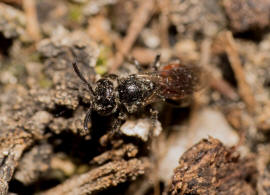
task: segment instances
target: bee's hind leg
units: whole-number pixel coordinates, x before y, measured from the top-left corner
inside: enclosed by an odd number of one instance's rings
[[[126,59],[128,63],[129,63],[134,66],[137,70],[138,72],[142,72],[143,71],[142,66],[138,60],[137,60],[133,57],[127,57]]]
[[[152,108],[151,107],[149,111],[151,116],[149,117],[151,117],[152,127],[150,133],[152,138],[153,135],[153,131],[154,133],[156,126],[157,128],[156,124],[157,126],[158,116],[158,111]]]
[[[151,66],[154,71],[157,71],[158,70],[160,66],[160,62],[161,54],[157,54],[155,58],[154,62]]]

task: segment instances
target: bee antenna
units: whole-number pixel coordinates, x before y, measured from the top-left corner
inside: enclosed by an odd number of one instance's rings
[[[158,53],[155,58],[155,60],[153,64],[153,67],[155,71],[157,71],[160,65],[160,61],[161,55],[162,54]]]
[[[77,65],[77,63],[75,60],[72,64],[74,70],[78,77],[87,85],[90,92],[93,97],[95,94],[91,85],[85,78],[80,71]]]

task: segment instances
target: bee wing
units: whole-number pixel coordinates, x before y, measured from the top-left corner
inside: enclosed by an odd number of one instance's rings
[[[162,96],[167,99],[177,100],[184,99],[191,95],[195,92],[201,89],[202,89],[203,85],[202,79],[203,73],[202,69],[200,67],[191,65],[183,65],[175,64],[173,65],[169,65],[165,66],[162,70],[158,72],[158,83],[160,87],[159,91],[161,96]]]
[[[152,81],[156,85],[156,89],[152,96],[149,96],[147,102],[151,103],[156,101],[161,98],[163,99],[175,101],[181,100],[185,101],[191,98],[194,93],[200,90],[204,87],[206,83],[205,75],[203,69],[197,66],[192,65],[170,64],[166,66],[164,66],[161,70],[154,72],[143,73],[137,75],[138,77]]]

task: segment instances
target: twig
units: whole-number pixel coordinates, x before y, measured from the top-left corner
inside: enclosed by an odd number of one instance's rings
[[[213,75],[211,75],[210,82],[210,86],[221,94],[230,99],[231,100],[236,100],[238,99],[238,95],[237,94],[234,90],[230,85],[230,84],[221,78],[218,78]]]
[[[159,20],[160,20],[160,24],[161,42],[161,46],[164,48],[168,48],[169,46],[169,38],[168,34],[169,24],[169,18],[170,2],[172,1],[168,0],[159,0],[159,6],[161,10],[161,14]]]
[[[41,37],[38,22],[36,8],[35,0],[23,0],[23,8],[26,14],[27,24],[27,31],[32,38],[36,41],[39,41]]]
[[[127,32],[127,36],[122,41],[120,49],[116,55],[114,62],[114,64],[111,68],[111,72],[115,71],[119,68],[122,63],[124,59],[124,57],[130,50],[142,29],[149,20],[152,15],[154,6],[154,0],[141,0],[141,4],[138,8],[134,14],[132,21],[129,27]]]
[[[249,112],[254,113],[256,105],[256,102],[250,86],[249,85],[246,80],[244,71],[240,60],[235,41],[234,40],[231,32],[227,31],[220,37],[223,37],[224,42],[225,50],[227,54],[231,65],[235,75],[238,85],[239,94],[245,103]]]
[[[12,178],[16,168],[17,168],[19,160],[20,160],[22,156],[24,151],[31,145],[33,144],[33,137],[28,133],[20,129],[14,128],[16,129],[3,129],[5,128],[1,129],[0,142],[0,157],[1,161],[0,170],[0,195],[5,194],[8,190],[8,183]]]
[[[116,186],[122,183],[130,180],[134,180],[138,177],[144,174],[148,170],[150,169],[151,165],[148,159],[145,158],[141,159],[134,159],[128,160],[127,161],[123,160],[109,162],[106,164],[93,169],[85,173],[80,175],[74,176],[70,178],[64,182],[40,194],[45,195],[52,195],[56,194],[61,195],[70,195],[77,194],[75,195],[91,194],[95,194],[110,187]]]
[[[203,68],[207,71],[207,75],[209,79],[209,83],[210,87],[216,90],[223,95],[231,100],[236,100],[238,99],[238,95],[235,91],[230,85],[230,84],[221,78],[219,78],[212,73],[212,71],[210,71],[210,67],[209,65],[211,57],[211,51],[210,53],[212,41],[208,39],[206,39],[202,42],[201,47],[201,58],[200,63]]]
[[[14,4],[20,6],[22,5],[22,0],[1,0],[1,2],[10,4]]]

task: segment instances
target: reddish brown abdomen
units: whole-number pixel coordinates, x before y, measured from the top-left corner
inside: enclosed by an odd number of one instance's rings
[[[177,99],[182,99],[193,94],[193,92],[197,91],[199,89],[201,77],[201,70],[199,67],[176,64],[170,64],[165,66],[164,66],[160,72],[159,73],[160,78],[159,83],[161,88],[160,91],[160,95],[168,99],[179,100]]]

